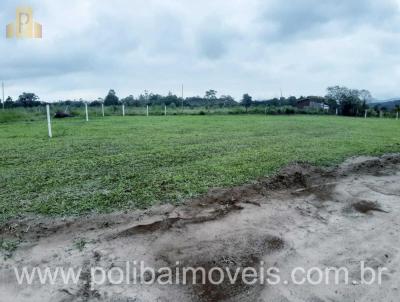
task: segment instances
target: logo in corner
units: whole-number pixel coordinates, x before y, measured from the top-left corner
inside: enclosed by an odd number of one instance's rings
[[[14,37],[19,38],[42,38],[42,25],[39,23],[33,21],[33,17],[32,8],[28,7],[18,7],[16,10],[16,21],[7,25],[6,28],[6,38],[12,38]]]

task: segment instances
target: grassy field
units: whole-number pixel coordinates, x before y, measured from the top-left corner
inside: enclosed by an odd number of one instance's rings
[[[53,126],[54,139],[48,139],[45,121],[19,122],[0,124],[0,220],[28,214],[70,215],[94,212],[106,212],[119,209],[142,208],[158,202],[178,202],[185,198],[206,192],[209,188],[241,184],[269,174],[292,161],[306,161],[314,164],[323,165],[338,163],[348,156],[366,154],[376,155],[391,152],[400,152],[400,121],[388,119],[361,119],[330,116],[274,116],[243,115],[233,116],[107,117],[93,119],[87,123],[79,119],[55,120]]]

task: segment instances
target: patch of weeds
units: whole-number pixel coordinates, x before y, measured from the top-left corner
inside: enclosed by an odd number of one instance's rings
[[[11,258],[13,254],[18,247],[20,243],[20,241],[16,239],[0,239],[0,250],[3,254],[5,259]]]
[[[74,244],[74,248],[78,249],[81,253],[82,252],[88,243],[88,241],[84,238],[77,238],[79,239],[75,240]]]

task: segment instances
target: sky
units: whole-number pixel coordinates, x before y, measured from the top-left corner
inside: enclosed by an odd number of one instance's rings
[[[5,84],[5,94],[15,98],[23,92],[34,92],[44,101],[75,99],[93,100],[106,95],[109,89],[114,89],[119,97],[131,95],[137,96],[145,91],[162,94],[170,92],[180,95],[183,83],[185,96],[203,95],[207,89],[215,89],[219,95],[230,95],[239,100],[244,93],[249,93],[255,99],[266,99],[281,96],[290,96],[325,95],[327,86],[342,85],[357,89],[368,89],[377,100],[400,96],[400,0],[167,0],[71,0],[67,1],[51,0],[12,1],[0,0],[0,18],[4,36],[0,38],[0,78]],[[15,11],[18,6],[32,6],[35,21],[43,25],[43,39],[5,39],[5,26],[15,20]]]

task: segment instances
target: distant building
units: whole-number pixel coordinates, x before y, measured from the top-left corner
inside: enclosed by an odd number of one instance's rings
[[[302,99],[297,102],[296,107],[300,109],[316,109],[329,110],[330,107],[327,105],[321,102],[317,102],[312,100],[308,98],[304,98],[306,99]]]

